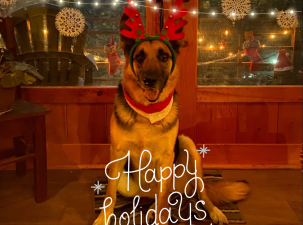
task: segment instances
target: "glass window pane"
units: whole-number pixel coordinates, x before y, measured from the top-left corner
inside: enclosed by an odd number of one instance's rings
[[[15,32],[19,53],[19,61],[25,62],[35,66],[38,70],[45,78],[42,82],[35,84],[44,86],[53,85],[67,86],[80,85],[85,85],[108,86],[117,85],[121,79],[124,60],[123,52],[119,47],[119,21],[126,5],[126,1],[100,0],[81,0],[77,1],[57,0],[18,0],[6,11],[12,16],[15,23]],[[79,36],[68,38],[58,34],[54,20],[57,14],[66,7],[79,10],[83,14],[87,28]],[[111,71],[112,75],[109,74],[109,59],[104,50],[104,46],[110,44],[111,36],[117,45],[117,55],[110,56],[110,60],[116,60],[120,59],[122,63],[119,68],[112,66]],[[137,6],[142,18],[143,24],[145,27],[145,7]],[[84,56],[90,54],[97,64],[98,70]],[[54,66],[58,67],[55,77],[54,76]],[[0,42],[1,46],[6,45]]]
[[[208,1],[199,1],[198,45],[197,81],[198,85],[298,85],[302,83],[302,0],[287,1],[263,0],[252,0],[250,9],[245,17],[237,20],[237,7],[230,3],[228,10],[223,10],[222,6],[223,2],[231,3],[236,1],[210,0]],[[283,9],[287,18],[291,18],[295,15],[297,19],[296,25],[289,28],[281,27],[278,23],[277,17],[281,14]],[[241,0],[240,8],[245,6]],[[227,18],[229,15],[231,19]]]

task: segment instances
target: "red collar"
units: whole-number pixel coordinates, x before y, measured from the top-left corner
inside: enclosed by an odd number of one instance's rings
[[[136,102],[133,100],[131,98],[127,92],[123,89],[125,98],[126,98],[127,102],[133,106],[134,107],[146,113],[152,114],[153,113],[159,112],[165,109],[169,104],[172,98],[174,91],[172,91],[168,97],[163,101],[152,104],[146,106]]]

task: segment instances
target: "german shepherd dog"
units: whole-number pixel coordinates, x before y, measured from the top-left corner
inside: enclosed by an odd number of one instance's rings
[[[111,146],[110,153],[110,160],[116,162],[109,164],[108,176],[116,179],[109,179],[105,198],[110,197],[112,201],[111,205],[105,209],[103,209],[93,225],[105,225],[115,206],[117,191],[124,196],[131,197],[136,196],[154,198],[157,194],[157,212],[164,208],[168,209],[168,196],[173,191],[184,193],[185,184],[194,176],[186,173],[181,177],[177,178],[174,187],[168,170],[163,171],[162,176],[170,178],[163,180],[162,185],[157,182],[146,182],[152,180],[152,173],[143,173],[149,169],[155,170],[158,179],[162,168],[167,167],[171,168],[175,165],[188,165],[188,171],[197,171],[197,176],[202,179],[203,175],[201,159],[192,140],[184,135],[178,136],[178,97],[174,91],[179,75],[177,65],[171,74],[172,60],[172,53],[165,43],[159,40],[145,41],[137,46],[133,54],[133,70],[129,61],[130,50],[135,45],[135,40],[124,36],[120,34],[120,45],[123,50],[126,61],[123,72],[123,78],[119,86],[114,103],[114,112],[111,118],[110,127]],[[249,191],[248,185],[244,182],[219,182],[211,184],[198,182],[197,187],[197,194],[199,199],[205,202],[204,207],[215,224],[229,223],[227,218],[215,205],[225,202],[236,201],[245,198]],[[154,123],[147,118],[137,113],[128,103],[125,96],[126,92],[134,102],[145,106],[164,101],[173,92],[173,101],[170,110],[164,118]],[[149,150],[152,156],[152,160],[146,153],[142,158],[141,164],[146,165],[150,162],[140,175],[137,173],[131,174],[129,182],[130,187],[127,191],[127,176],[123,173],[127,160],[126,156],[130,151],[130,163],[132,170],[138,170],[141,153],[145,150]],[[177,57],[180,53],[180,49],[184,46],[184,40],[170,41]],[[154,218],[156,223],[167,224],[168,213],[164,210],[161,216]],[[129,17],[123,13],[120,22],[120,31],[130,29],[125,23]],[[194,191],[194,185],[190,185],[186,188],[189,193]],[[150,191],[146,192],[139,189],[139,183],[145,189]],[[181,174],[179,170],[179,166],[175,174]]]

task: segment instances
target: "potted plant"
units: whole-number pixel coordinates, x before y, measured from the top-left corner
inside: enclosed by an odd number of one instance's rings
[[[38,79],[43,79],[43,77],[38,73],[34,67],[28,64],[11,61],[8,61],[14,58],[10,50],[5,49],[1,49],[0,66],[0,115],[11,110],[11,106],[15,99],[15,94],[17,86],[22,84],[29,85],[33,83]]]

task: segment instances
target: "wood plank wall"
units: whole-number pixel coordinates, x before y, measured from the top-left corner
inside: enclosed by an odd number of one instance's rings
[[[203,161],[206,168],[299,168],[299,153],[302,142],[302,87],[280,86],[282,87],[197,87],[195,123],[197,150],[205,144],[210,150]],[[109,123],[113,108],[113,100],[116,88],[108,87],[83,88],[76,87],[62,88],[51,87],[47,88],[33,87],[26,87],[22,89],[22,97],[29,101],[41,104],[53,111],[46,119],[48,150],[48,168],[102,168],[109,160]]]

